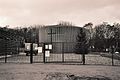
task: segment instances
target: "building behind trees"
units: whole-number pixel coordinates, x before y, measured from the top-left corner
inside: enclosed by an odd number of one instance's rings
[[[40,27],[39,36],[39,43],[43,42],[44,43],[52,43],[53,45],[56,49],[55,48],[54,52],[61,52],[60,48],[61,46],[60,42],[61,43],[64,43],[64,52],[66,52],[70,53],[71,51],[71,53],[75,52],[75,45],[77,44],[76,41],[77,43],[77,38],[76,38],[81,28],[81,27],[74,26],[68,25],[49,25],[51,26],[46,26]]]

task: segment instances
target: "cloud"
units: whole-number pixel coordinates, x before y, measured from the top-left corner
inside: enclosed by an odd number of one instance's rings
[[[4,23],[2,22],[0,22],[0,25],[4,25],[8,24],[14,26],[28,24],[28,25],[35,24],[52,24],[56,23],[61,20],[65,21],[69,21],[74,23],[77,25],[81,25],[81,26],[88,22],[92,22],[96,24],[101,22],[103,21],[114,22],[118,21],[119,23],[120,15],[119,17],[120,11],[116,9],[119,9],[120,7],[120,0],[84,0],[0,0],[0,20],[4,19]]]

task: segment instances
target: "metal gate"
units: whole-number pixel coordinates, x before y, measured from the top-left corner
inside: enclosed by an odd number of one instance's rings
[[[117,55],[120,55],[116,53],[112,53],[108,52],[110,53],[106,52],[108,53],[98,52],[89,52],[89,53],[84,55],[84,56],[83,58],[83,54],[77,54],[75,50],[76,46],[76,44],[79,44],[75,42],[54,42],[50,43],[39,43],[39,48],[40,46],[42,51],[39,52],[38,50],[38,55],[33,55],[33,62],[50,63],[61,63],[70,64],[68,63],[73,64],[71,63],[76,64],[88,64],[103,65],[120,65],[120,57]],[[85,58],[85,63],[84,61]]]
[[[38,51],[38,55],[34,56],[33,54],[33,62],[37,62],[52,63],[82,63],[82,55],[78,54],[75,53],[75,47],[76,43],[72,42],[54,42],[50,43],[39,43],[39,47],[37,48],[40,48],[42,51],[39,52],[39,49]]]

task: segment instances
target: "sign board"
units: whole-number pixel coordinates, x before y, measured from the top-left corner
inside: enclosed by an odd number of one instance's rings
[[[38,47],[38,53],[42,53],[42,47]]]
[[[52,49],[52,44],[47,44],[49,45],[45,45],[45,49]]]
[[[33,50],[38,50],[38,45],[34,43],[33,44]]]
[[[49,49],[52,49],[52,44],[49,44]]]
[[[30,51],[30,47],[31,43],[25,43],[25,50]]]
[[[30,46],[26,46],[27,50],[30,50]]]
[[[25,50],[30,51],[31,47],[31,43],[25,43]],[[33,50],[37,50],[38,49],[38,45],[35,43],[33,43]]]
[[[50,57],[50,51],[48,50],[49,51],[45,51],[45,57]]]
[[[45,49],[49,49],[49,46],[47,45],[45,45]]]

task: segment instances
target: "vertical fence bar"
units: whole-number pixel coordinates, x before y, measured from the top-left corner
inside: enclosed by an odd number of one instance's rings
[[[7,63],[7,52],[5,52],[5,63]]]
[[[30,62],[32,65],[33,61],[33,43],[31,43],[30,48]]]
[[[19,54],[20,51],[19,46],[18,44],[18,49],[17,53]]]
[[[112,66],[114,65],[114,61],[113,58],[114,60],[114,55],[113,55],[115,51],[114,46],[111,47],[111,48],[112,60]]]
[[[62,62],[64,62],[64,42],[62,42]]]
[[[5,51],[4,50],[5,54],[5,63],[7,63],[7,41],[6,39],[5,46],[4,48],[6,49],[4,49]]]
[[[16,48],[16,53],[19,54],[18,46],[19,47],[18,41],[16,41],[16,45],[17,43]]]

